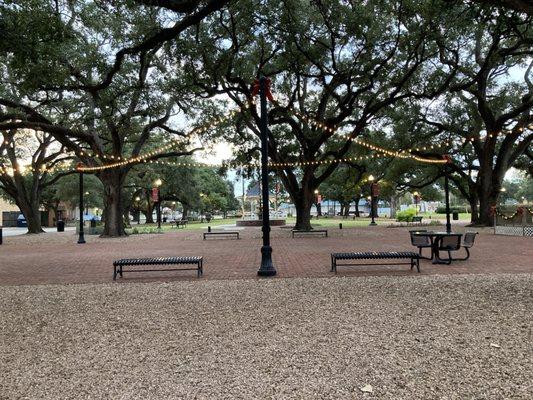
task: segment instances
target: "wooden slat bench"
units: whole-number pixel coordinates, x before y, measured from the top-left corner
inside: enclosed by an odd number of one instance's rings
[[[292,238],[296,237],[295,236],[295,234],[300,235],[307,235],[318,234],[323,235],[326,237],[328,237],[328,231],[324,229],[322,230],[294,230],[294,229],[290,232],[292,232]]]
[[[124,272],[139,272],[162,271],[191,270],[197,270],[197,276],[199,277],[203,275],[203,257],[190,256],[188,257],[169,257],[147,258],[119,259],[121,260],[114,261],[113,266],[114,267],[113,280],[116,280],[117,273],[122,278]],[[154,269],[134,269],[124,270],[124,266],[136,266],[159,265],[181,265],[184,264],[196,264],[197,268],[176,268]]]
[[[214,236],[226,235],[227,236],[234,236],[237,238],[235,239],[240,239],[238,231],[222,231],[218,232],[204,232],[203,235],[203,240],[206,240],[207,237]]]
[[[337,273],[337,266],[358,266],[381,265],[410,265],[412,270],[415,265],[419,273],[420,271],[419,262],[420,258],[419,254],[414,252],[352,252],[348,253],[331,253],[331,271]],[[338,264],[338,260],[382,260],[384,259],[389,259],[398,260],[409,259],[409,262],[376,263],[358,263]]]

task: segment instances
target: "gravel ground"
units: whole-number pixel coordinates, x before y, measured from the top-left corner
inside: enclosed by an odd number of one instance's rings
[[[343,398],[368,399],[531,399],[533,395],[533,274],[503,275],[440,276],[200,281],[166,283],[34,286],[3,287],[0,292],[0,399],[30,398],[35,399],[162,399],[167,398],[288,399]]]

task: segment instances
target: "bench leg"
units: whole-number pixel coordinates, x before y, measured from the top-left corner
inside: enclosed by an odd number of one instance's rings
[[[121,265],[119,269],[119,274],[121,279],[123,276],[123,266]]]
[[[331,268],[331,272],[335,272],[333,273],[337,274],[337,269],[336,260],[332,255],[331,262],[332,264]]]
[[[117,270],[116,265],[114,265],[113,279],[115,282],[117,274]]]

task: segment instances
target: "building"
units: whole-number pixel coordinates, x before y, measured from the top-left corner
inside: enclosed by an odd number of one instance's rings
[[[8,202],[4,199],[0,197],[0,226],[3,226],[3,213],[6,212],[20,212],[18,207],[14,204]]]

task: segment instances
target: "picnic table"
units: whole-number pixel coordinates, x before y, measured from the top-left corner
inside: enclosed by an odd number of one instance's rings
[[[431,258],[433,264],[450,264],[452,260],[450,252],[458,250],[461,248],[461,240],[462,234],[450,232],[428,231],[419,231],[417,232],[410,232],[415,236],[421,236],[428,237],[431,243]],[[448,251],[449,257],[447,260],[440,257],[440,250]]]

